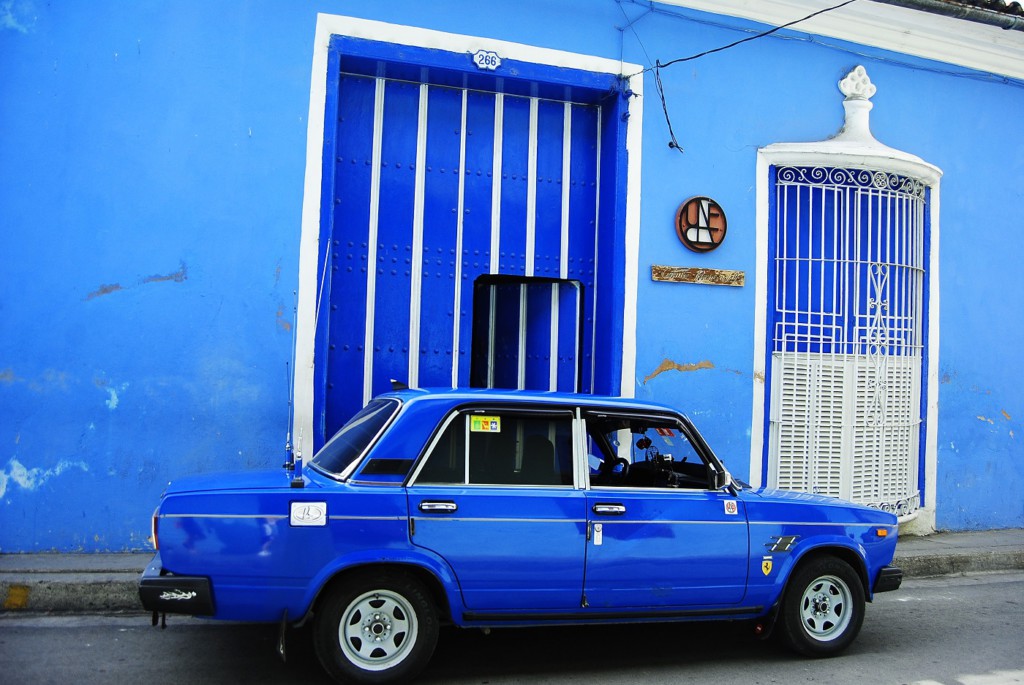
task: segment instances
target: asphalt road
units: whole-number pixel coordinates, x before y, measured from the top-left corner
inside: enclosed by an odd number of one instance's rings
[[[687,681],[701,683],[860,683],[993,685],[1024,682],[1024,571],[908,580],[899,591],[880,595],[869,607],[860,637],[841,658],[814,661],[790,654],[771,642],[758,641],[736,626],[702,624],[496,630],[487,636],[478,631],[443,630],[433,661],[418,682],[423,684],[452,683],[496,684],[503,683],[630,683],[638,685]],[[276,629],[268,626],[221,624],[171,617],[166,630],[151,628],[148,616],[32,616],[0,613],[0,682],[26,684],[191,683],[328,683],[301,631],[291,634],[288,663],[282,663],[275,653]]]

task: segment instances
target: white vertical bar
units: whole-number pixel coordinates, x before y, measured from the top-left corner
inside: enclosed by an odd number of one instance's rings
[[[526,222],[525,273],[526,277],[533,277],[535,270],[536,218],[538,138],[538,125],[539,99],[535,97],[530,99],[528,146],[527,193]]]
[[[460,359],[459,348],[460,343],[462,284],[464,213],[465,209],[465,170],[466,156],[468,91],[463,88],[462,93],[460,133],[460,144],[458,174],[458,194],[456,227],[455,286],[453,309],[452,375],[452,387],[458,387]]]
[[[582,351],[583,337],[583,322],[578,322],[573,328],[573,337],[574,341],[573,346],[574,354],[578,354]],[[581,384],[582,360],[577,359],[573,365],[573,383],[572,392],[577,393],[582,391]],[[578,312],[577,316],[581,316],[583,311],[583,288],[582,286],[572,288],[575,292],[574,312]]]
[[[494,108],[493,158],[492,173],[491,218],[490,273],[495,275],[499,270],[501,201],[502,189],[501,177],[502,169],[503,116],[504,108],[504,93],[496,93]]]
[[[426,158],[429,87],[425,82],[419,86],[419,96],[416,163],[414,186],[414,199],[412,249],[410,306],[409,315],[409,336],[408,385],[412,387],[418,387],[421,323],[420,316],[422,293],[422,276]]]
[[[526,284],[519,285],[520,291],[520,301],[517,362],[518,364],[518,372],[517,385],[518,389],[525,389],[526,385],[526,359],[527,355],[526,346],[527,339],[528,303],[527,288]]]
[[[563,119],[562,172],[559,262],[559,278],[566,279],[568,274],[568,258],[570,229],[571,141],[572,103],[566,102],[563,106]],[[552,290],[552,327],[550,342],[550,367],[549,374],[550,388],[553,392],[558,389],[558,352],[560,329],[560,285],[555,284]],[[580,353],[579,340],[579,324],[574,331],[575,344],[574,349],[576,354]],[[574,382],[574,390],[578,389],[578,377]],[[574,377],[578,372],[578,362],[575,366]]]
[[[596,323],[599,292],[598,284],[599,268],[600,212],[601,183],[602,134],[602,120],[603,108],[599,106],[596,112],[596,137],[595,210],[594,233],[594,261],[592,311],[591,321]],[[593,394],[595,387],[596,363],[596,344],[597,334],[596,327],[592,322],[591,327],[591,361],[590,384],[589,392]],[[623,382],[620,392],[625,396],[633,396],[634,391],[631,387],[628,392]],[[623,317],[625,329],[628,316],[629,304],[627,299],[626,307],[627,311]],[[635,331],[635,315],[632,322]],[[635,349],[633,364],[635,368]],[[624,336],[628,333],[624,330]]]
[[[817,312],[819,321],[821,344],[824,344],[826,320],[825,287],[826,241],[827,216],[826,212],[827,204],[826,200],[828,192],[823,186],[820,190],[820,235],[816,268],[818,276],[818,292],[819,296]]]
[[[558,390],[558,347],[560,328],[559,330],[560,284],[554,282],[551,289],[551,308],[549,346],[549,390],[554,391]]]
[[[372,388],[374,321],[376,284],[377,243],[379,216],[380,178],[382,155],[383,123],[385,88],[386,81],[382,78],[377,78],[375,84],[375,93],[371,161],[371,176],[369,216],[366,297],[366,314],[363,351],[363,405],[367,404],[372,397]]]

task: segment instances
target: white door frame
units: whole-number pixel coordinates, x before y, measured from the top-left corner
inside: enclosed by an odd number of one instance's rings
[[[292,431],[297,453],[301,456],[304,444],[311,448],[313,432],[314,367],[320,225],[324,130],[327,84],[328,58],[331,36],[340,35],[451,52],[472,54],[479,50],[494,51],[504,58],[560,67],[628,77],[628,88],[637,96],[629,98],[626,140],[627,167],[626,176],[624,304],[622,349],[621,394],[633,396],[636,356],[636,307],[637,297],[640,211],[640,182],[643,74],[641,66],[604,58],[497,40],[322,13],[317,15],[313,52],[307,134],[306,163],[299,252],[299,268],[294,360],[293,401],[294,413]]]

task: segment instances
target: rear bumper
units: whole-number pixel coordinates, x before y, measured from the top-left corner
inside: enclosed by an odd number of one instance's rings
[[[162,569],[159,552],[145,569],[139,583],[139,594],[142,605],[147,611],[202,616],[212,616],[215,612],[212,587],[209,578],[196,576],[178,576],[166,572]]]
[[[903,578],[903,573],[901,569],[893,566],[885,566],[879,572],[872,591],[875,593],[897,590],[900,586]]]

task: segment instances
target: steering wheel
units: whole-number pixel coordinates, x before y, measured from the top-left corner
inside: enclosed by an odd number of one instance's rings
[[[615,468],[621,465],[621,476],[628,476],[630,468],[630,464],[628,460],[622,457],[619,457],[610,462],[611,465],[609,471],[611,473],[615,472]]]

